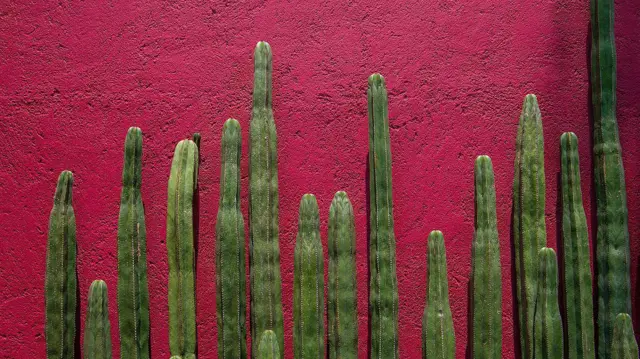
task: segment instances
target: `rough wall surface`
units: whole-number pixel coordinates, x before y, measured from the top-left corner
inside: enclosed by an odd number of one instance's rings
[[[0,252],[0,347],[5,357],[44,358],[44,281],[47,223],[58,173],[65,168],[75,172],[74,202],[77,219],[79,289],[83,324],[89,284],[100,277],[109,285],[114,356],[119,353],[116,301],[116,232],[125,134],[129,126],[140,126],[144,133],[143,201],[146,207],[152,349],[154,358],[168,358],[167,257],[165,242],[166,187],[174,144],[196,131],[203,133],[197,275],[199,359],[216,358],[214,224],[218,202],[220,136],[224,119],[235,116],[243,126],[242,211],[247,214],[248,134],[253,70],[252,51],[258,39],[270,42],[274,53],[274,107],[279,139],[280,227],[287,358],[292,358],[293,253],[299,200],[306,191],[316,194],[322,215],[322,239],[326,250],[327,213],[335,190],[346,190],[353,202],[356,219],[361,359],[367,356],[367,235],[366,231],[367,75],[378,70],[386,77],[389,93],[400,304],[400,357],[419,358],[421,348],[420,329],[426,283],[426,236],[434,228],[445,233],[449,268],[450,293],[460,359],[467,351],[467,299],[473,229],[473,161],[478,154],[491,155],[495,167],[503,275],[504,357],[513,359],[515,346],[510,224],[514,150],[518,115],[525,93],[537,93],[544,120],[546,162],[548,242],[554,248],[559,234],[557,200],[560,133],[571,130],[579,136],[583,185],[591,234],[593,229],[591,150],[588,92],[588,1],[442,1],[239,1],[235,4],[219,1],[6,1],[0,2],[0,167]],[[640,42],[637,37],[640,1],[618,0],[616,24],[618,57],[618,115],[626,174],[631,232],[635,323],[638,328],[640,232]]]

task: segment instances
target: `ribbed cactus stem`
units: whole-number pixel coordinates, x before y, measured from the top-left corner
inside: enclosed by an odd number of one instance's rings
[[[195,289],[194,246],[194,210],[193,206],[194,192],[197,181],[196,175],[198,170],[198,150],[196,144],[190,140],[184,140],[179,142],[175,149],[168,186],[167,223],[167,235],[166,242],[168,253],[169,275],[169,345],[171,354],[181,356],[186,359],[195,358],[196,346]]]
[[[329,215],[328,245],[329,263],[328,278],[329,282],[328,289],[328,325],[329,359],[356,359],[358,352],[358,334],[356,264],[355,258],[356,238],[353,209],[346,192],[340,191],[335,194],[331,205]]]
[[[537,286],[537,293],[535,307],[534,332],[534,359],[563,359],[563,334],[562,319],[560,313],[558,297],[558,275],[556,255],[554,249],[543,247],[539,252],[539,266]]]
[[[479,156],[475,162],[475,226],[472,255],[472,351],[474,359],[497,359],[502,358],[502,290],[499,240],[497,227],[496,204],[496,198],[492,160],[487,156]]]
[[[218,342],[218,357],[222,359],[231,358],[246,358],[246,341],[245,318],[246,299],[245,290],[245,242],[244,221],[240,207],[240,169],[241,147],[241,131],[240,124],[234,119],[228,119],[223,126],[220,181],[220,199],[216,225],[216,270]]]
[[[324,274],[323,251],[320,235],[318,205],[315,196],[311,194],[305,194],[300,201],[298,232],[294,253],[294,358],[324,359]]]
[[[521,357],[525,359],[531,359],[533,354],[532,342],[535,299],[537,285],[536,280],[538,268],[538,251],[546,245],[545,200],[544,148],[541,116],[536,97],[530,94],[525,97],[519,122],[516,145],[515,171],[513,189],[513,231],[515,250],[515,262],[518,312],[520,335]]]
[[[639,351],[634,332],[631,317],[625,313],[619,313],[615,319],[612,340],[612,344],[611,359],[639,359]]]
[[[427,290],[425,307],[422,326],[423,354],[423,359],[454,359],[456,347],[455,342],[455,334],[449,300],[447,270],[445,246],[443,232],[435,230],[431,232],[428,238]]]
[[[370,225],[369,255],[370,259],[370,293],[369,297],[371,350],[369,355],[373,359],[395,359],[399,357],[398,340],[398,294],[396,270],[396,256],[392,198],[392,182],[387,90],[385,86],[384,78],[379,74],[372,74],[368,80],[369,153]]]
[[[279,349],[279,342],[274,332],[270,330],[266,330],[260,337],[260,342],[257,349],[256,358],[259,359],[279,359],[281,356]]]
[[[561,135],[561,168],[562,222],[562,241],[564,256],[564,270],[566,321],[567,327],[567,345],[568,359],[595,359],[595,345],[591,271],[589,242],[586,217],[583,205],[581,189],[578,144],[577,136],[570,131]]]
[[[253,356],[255,359],[259,336],[266,330],[273,330],[280,345],[279,354],[284,357],[284,335],[281,296],[280,252],[279,248],[277,150],[276,130],[272,108],[272,55],[270,46],[265,42],[259,42],[256,47],[254,57],[255,66],[252,116],[250,124],[249,219],[251,250],[250,256],[251,300],[251,324]]]
[[[85,322],[84,343],[84,353],[83,357],[86,359],[112,359],[112,354],[110,325],[108,303],[108,295],[106,283],[101,280],[94,280],[91,285],[89,290],[87,310]]]
[[[76,224],[72,201],[73,174],[69,171],[63,171],[59,176],[50,217],[47,247],[47,258],[45,284],[45,334],[47,359],[74,359],[75,340],[77,280],[76,275]]]

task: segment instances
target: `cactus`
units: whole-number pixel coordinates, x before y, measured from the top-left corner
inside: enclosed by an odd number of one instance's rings
[[[256,358],[259,359],[277,359],[281,357],[280,355],[279,346],[278,340],[274,332],[270,330],[266,330],[262,335],[260,341],[257,351]]]
[[[83,357],[86,359],[112,359],[112,354],[109,314],[107,285],[101,280],[94,280],[91,285],[89,291],[84,337],[84,353]]]
[[[328,290],[328,327],[329,359],[356,359],[358,352],[358,335],[356,267],[355,254],[356,238],[353,209],[346,192],[338,191],[335,195],[330,208],[329,219],[328,242],[329,265],[328,276],[329,283]]]
[[[266,330],[273,330],[279,343],[279,351],[282,358],[284,354],[284,335],[281,293],[280,258],[279,248],[278,217],[277,139],[272,107],[271,77],[272,73],[272,56],[270,46],[265,42],[259,42],[256,47],[252,118],[250,124],[249,216],[251,253],[250,252],[251,304],[251,327],[253,348],[258,349],[258,336]],[[251,351],[255,359],[255,350]]]
[[[240,208],[240,169],[241,147],[241,129],[239,123],[234,119],[228,119],[223,126],[220,183],[220,199],[216,227],[216,269],[218,344],[218,358],[246,358],[246,342],[245,319],[246,298],[245,291],[245,242],[244,221]]]
[[[322,245],[320,236],[318,206],[314,195],[305,193],[300,202],[298,233],[294,253],[294,358],[310,358],[324,359],[324,270]]]
[[[436,358],[443,359],[454,359],[456,347],[455,342],[455,334],[449,300],[446,257],[443,233],[440,231],[432,231],[428,238],[428,262],[426,303],[423,318],[422,338],[423,342],[423,358],[428,359]]]
[[[125,142],[125,149],[122,182],[121,203],[118,224],[118,291],[117,291],[121,354],[122,359],[148,359],[150,354],[149,349],[149,299],[147,279],[146,252],[146,231],[143,205],[141,195],[142,143],[142,133],[139,128],[133,127],[128,131]]]
[[[525,97],[519,123],[516,144],[515,171],[513,189],[513,233],[515,249],[515,262],[520,335],[521,357],[525,359],[531,359],[533,354],[532,342],[537,270],[539,250],[546,245],[545,202],[544,152],[541,116],[536,97],[530,94]]]
[[[384,79],[380,74],[374,74],[369,77],[368,84],[369,150],[370,230],[369,252],[370,262],[370,293],[369,298],[370,314],[371,358],[377,358],[394,359],[399,357],[398,340],[398,292],[396,270],[394,223],[393,221],[391,161],[387,94]]]
[[[190,140],[184,140],[179,142],[175,149],[168,186],[167,227],[167,236],[166,241],[168,253],[169,275],[169,345],[172,356],[180,356],[186,359],[195,359],[196,345],[194,246],[194,212],[193,207],[194,191],[197,182],[198,160],[198,150],[196,144]]]
[[[563,359],[563,331],[558,299],[558,275],[556,255],[554,249],[543,247],[539,252],[539,267],[537,285],[537,292],[535,306],[534,331],[533,345],[534,351],[533,355],[535,359]]]
[[[639,352],[633,329],[631,318],[627,313],[619,313],[615,319],[612,340],[611,359],[639,359]]]
[[[592,281],[590,263],[590,253],[586,217],[583,205],[581,189],[578,147],[577,136],[569,131],[561,136],[561,157],[562,173],[561,177],[562,207],[562,238],[564,254],[564,273],[567,334],[567,347],[568,359],[595,359],[595,345],[592,290]]]
[[[64,359],[74,358],[76,321],[77,278],[76,273],[76,224],[72,201],[73,174],[69,171],[64,171],[59,175],[54,200],[54,204],[50,214],[50,218],[47,249],[47,257],[45,287],[45,333],[47,358],[51,359],[66,358]]]
[[[492,160],[487,156],[479,156],[475,162],[475,228],[472,255],[472,345],[473,359],[497,359],[502,358],[502,291],[499,242],[497,226],[496,207],[496,198]]]

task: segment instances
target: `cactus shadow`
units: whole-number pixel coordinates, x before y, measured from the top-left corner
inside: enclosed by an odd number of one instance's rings
[[[365,180],[365,196],[366,200],[365,203],[366,215],[369,216],[371,210],[370,205],[370,175],[369,177],[370,169],[370,161],[368,152],[366,157]],[[367,250],[366,255],[367,261],[366,261],[368,270],[367,271],[367,283],[371,283],[371,269],[369,264],[370,262],[369,258],[370,254],[369,248],[370,244],[370,233],[371,229],[369,219],[366,222],[366,246]],[[369,319],[368,322],[366,343],[366,348],[367,358],[371,358],[371,320]],[[369,304],[370,290],[367,290],[366,299],[367,297],[367,319],[370,318],[369,313]]]
[[[82,358],[81,354],[81,350],[82,346],[80,338],[81,338],[81,321],[80,319],[81,315],[80,304],[80,290],[79,285],[76,284],[76,294],[75,292],[76,297],[75,314],[75,327],[76,329],[74,339],[74,350],[75,358]],[[79,278],[76,269],[76,283],[79,283]],[[77,252],[77,243],[76,245],[76,254]]]
[[[516,249],[515,242],[515,235],[513,227],[515,212],[512,200],[510,231],[510,255],[512,259],[511,266],[511,293],[513,301],[512,304],[513,331],[514,355],[514,359],[522,359],[522,352],[519,334],[521,329],[518,311],[518,305],[516,263],[516,258],[515,253]]]
[[[562,189],[561,180],[562,182],[561,172],[557,172],[556,175],[557,182],[556,211],[555,215],[556,221],[556,246],[558,255],[557,256],[559,272],[559,301],[560,311],[562,315],[561,317],[563,328],[563,337],[564,343],[568,343],[567,316],[566,290],[565,265],[565,258],[564,241],[562,233],[563,210]],[[568,359],[568,345],[564,345],[564,357]]]

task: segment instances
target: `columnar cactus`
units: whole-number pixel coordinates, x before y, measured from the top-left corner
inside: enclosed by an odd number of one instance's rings
[[[454,359],[456,347],[455,342],[455,334],[449,300],[446,257],[443,233],[437,230],[431,232],[428,238],[428,256],[427,287],[426,304],[423,317],[422,329],[423,351],[423,358],[428,359],[436,358],[449,359]]]
[[[396,270],[396,256],[392,198],[392,181],[390,143],[388,116],[388,101],[384,78],[379,74],[374,74],[369,77],[368,84],[369,149],[370,226],[369,256],[370,260],[370,293],[369,297],[371,346],[370,357],[375,358],[395,359],[399,357],[398,340],[398,292]]]
[[[340,191],[335,194],[330,208],[329,219],[328,242],[329,265],[328,276],[329,283],[328,288],[328,327],[329,359],[356,359],[358,352],[358,335],[356,265],[355,257],[356,237],[353,209],[346,192]]]
[[[108,304],[108,296],[107,287],[104,281],[100,280],[94,280],[91,285],[89,291],[84,337],[84,353],[83,357],[86,359],[112,359],[112,353],[110,326]]]
[[[256,357],[258,359],[279,359],[280,357],[279,345],[278,340],[274,332],[270,330],[266,330],[260,337],[260,342],[258,346]]]
[[[146,231],[143,206],[141,194],[142,146],[142,132],[138,127],[133,127],[128,130],[125,142],[125,149],[122,182],[121,201],[118,225],[118,289],[117,294],[121,352],[122,359],[148,359],[150,354],[149,349],[149,299],[147,279],[146,250]]]
[[[586,217],[583,205],[581,189],[578,147],[577,136],[569,131],[561,136],[561,161],[562,169],[561,182],[562,204],[562,238],[564,253],[564,273],[567,334],[567,345],[568,359],[595,359],[595,346],[592,290],[592,280],[590,264],[590,253]]]
[[[546,245],[545,200],[544,151],[541,115],[535,95],[530,94],[525,97],[519,123],[516,144],[515,171],[513,189],[513,231],[515,250],[515,260],[518,312],[519,312],[521,355],[522,359],[531,359],[533,354],[532,342],[535,299],[537,285],[536,281],[538,266],[538,251]]]
[[[246,345],[245,314],[246,303],[245,286],[245,240],[244,221],[240,208],[240,169],[241,147],[241,133],[240,124],[234,119],[228,119],[223,126],[220,181],[220,199],[216,227],[216,269],[218,344],[218,358],[246,358]]]
[[[282,359],[284,355],[284,335],[281,296],[281,288],[278,211],[277,140],[272,108],[272,55],[270,46],[265,42],[259,42],[256,47],[254,57],[255,64],[252,117],[250,127],[249,218],[251,253],[250,252],[251,310],[252,352],[255,359],[258,346],[258,337],[266,330],[272,330],[279,341],[279,351]]]
[[[537,285],[537,293],[535,305],[534,334],[534,352],[533,354],[535,359],[563,359],[563,331],[558,299],[558,276],[556,255],[554,249],[543,247],[539,252],[539,267]]]
[[[487,156],[479,156],[475,162],[475,226],[472,256],[472,351],[474,359],[497,359],[502,358],[502,291],[499,242],[497,226],[496,207],[496,196],[494,182],[494,174],[491,159]]]
[[[179,142],[175,149],[168,186],[167,223],[167,234],[166,243],[168,251],[169,277],[169,345],[172,356],[177,356],[187,359],[195,359],[196,345],[195,292],[194,246],[194,211],[193,207],[194,191],[197,182],[198,160],[198,150],[196,144],[190,140],[184,140]]]
[[[300,203],[298,232],[294,254],[294,358],[310,358],[324,359],[324,275],[323,252],[320,236],[318,207],[315,196],[311,194],[305,194],[302,198]]]
[[[639,359],[639,352],[633,329],[633,327],[630,315],[625,313],[621,313],[615,318],[612,340],[612,344],[611,359]]]
[[[75,340],[77,280],[76,275],[76,224],[72,201],[73,174],[69,171],[63,171],[59,176],[54,197],[54,203],[50,215],[47,249],[47,258],[45,284],[45,334],[47,359],[74,358]]]

